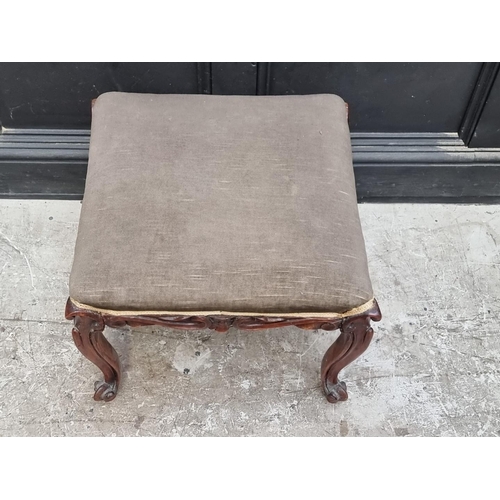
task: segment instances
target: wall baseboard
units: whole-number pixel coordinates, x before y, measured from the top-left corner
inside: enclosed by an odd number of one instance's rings
[[[500,203],[500,148],[476,149],[467,147],[456,133],[352,133],[353,156],[359,202],[368,202]],[[0,198],[81,199],[84,191],[89,142],[89,130],[70,130],[28,129],[8,130],[4,129],[0,135]]]

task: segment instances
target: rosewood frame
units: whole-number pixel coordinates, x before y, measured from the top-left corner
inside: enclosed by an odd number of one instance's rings
[[[81,353],[101,370],[104,376],[104,381],[95,382],[94,400],[111,401],[116,397],[121,377],[121,370],[119,356],[103,334],[105,326],[119,328],[128,325],[132,327],[154,325],[189,330],[209,329],[224,333],[231,327],[247,330],[257,330],[290,326],[296,326],[302,329],[311,330],[321,329],[329,331],[340,329],[341,333],[324,355],[321,366],[321,381],[327,400],[332,403],[346,400],[348,396],[345,382],[338,380],[339,372],[363,353],[367,348],[373,336],[373,330],[370,325],[370,321],[380,321],[382,316],[376,300],[370,309],[362,313],[344,317],[320,318],[283,318],[267,316],[254,317],[242,316],[206,316],[138,315],[116,316],[78,307],[68,298],[65,314],[66,319],[75,321],[72,332],[74,341]]]

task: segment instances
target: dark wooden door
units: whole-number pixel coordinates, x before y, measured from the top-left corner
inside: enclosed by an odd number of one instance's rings
[[[498,201],[500,197],[500,80],[497,63],[275,63],[0,63],[0,196],[79,198],[83,192],[88,148],[91,100],[107,91],[267,95],[336,93],[349,103],[354,159],[359,198],[363,200],[444,201]]]

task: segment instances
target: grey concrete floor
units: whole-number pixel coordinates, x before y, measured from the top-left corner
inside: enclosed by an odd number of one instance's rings
[[[497,330],[500,314],[500,206],[365,204],[360,207],[373,285],[385,319],[375,325],[375,338],[366,353],[343,372],[351,398],[333,406],[326,401],[319,386],[319,365],[324,352],[337,336],[336,332],[305,332],[295,328],[250,332],[231,331],[225,335],[207,331],[187,332],[156,328],[140,328],[127,331],[107,330],[107,335],[121,356],[125,375],[118,397],[110,404],[93,402],[93,381],[101,376],[96,367],[80,355],[71,341],[70,324],[63,316],[80,207],[77,201],[38,201],[0,200],[0,436],[233,436],[248,435],[279,436],[500,436],[500,337]]]

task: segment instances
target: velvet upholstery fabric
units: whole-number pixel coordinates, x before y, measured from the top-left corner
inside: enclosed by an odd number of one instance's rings
[[[207,311],[261,312],[265,313],[344,312],[366,303],[373,297],[358,212],[345,103],[336,95],[266,96],[160,95],[111,92],[98,97],[93,109],[88,173],[70,282],[70,296],[81,303],[114,310]]]

